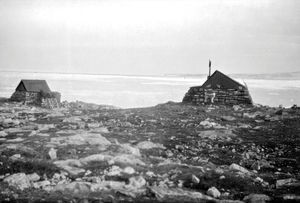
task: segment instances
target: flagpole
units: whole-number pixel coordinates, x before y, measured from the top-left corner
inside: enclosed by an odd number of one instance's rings
[[[209,58],[209,72],[208,79],[211,75],[211,60]]]

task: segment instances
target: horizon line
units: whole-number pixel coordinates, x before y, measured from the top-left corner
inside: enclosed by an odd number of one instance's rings
[[[173,73],[155,74],[152,75],[148,74],[122,74],[104,73],[91,73],[77,72],[73,73],[67,72],[56,72],[38,71],[26,71],[8,70],[0,70],[0,72],[4,72],[21,73],[39,73],[58,74],[66,74],[85,75],[97,75],[116,76],[142,76],[146,77],[148,76],[152,77],[173,76],[191,76],[196,75],[194,76],[203,75],[207,75],[207,73]],[[282,72],[264,73],[231,73],[226,75],[257,75],[276,74],[283,74],[290,73],[288,74],[295,73],[300,73],[300,71],[293,71],[289,72]]]

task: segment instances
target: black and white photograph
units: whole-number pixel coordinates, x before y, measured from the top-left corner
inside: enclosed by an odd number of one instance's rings
[[[0,0],[0,203],[102,203],[106,202],[177,203],[287,203],[300,202],[300,0]]]

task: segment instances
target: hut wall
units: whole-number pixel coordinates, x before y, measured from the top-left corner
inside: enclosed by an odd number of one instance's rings
[[[54,108],[58,108],[60,105],[60,100],[61,96],[60,93],[56,92],[53,93],[54,97],[50,98],[45,98],[40,96],[42,95],[38,92],[17,91],[15,91],[11,97],[10,100],[12,101],[23,102],[27,104],[32,104],[44,107],[45,108],[50,108],[50,109]]]
[[[210,101],[206,100],[212,93],[215,93],[214,102],[212,103],[217,104],[229,105],[242,104],[252,104],[252,100],[248,90],[227,89],[213,89],[198,87],[191,87],[183,99],[183,102],[186,103],[201,104],[210,103]]]
[[[60,106],[60,101],[56,98],[42,98],[41,107],[51,109],[55,108],[59,108]]]
[[[40,98],[39,93],[35,92],[19,91],[15,91],[11,97],[12,102],[13,101],[17,101],[19,102],[23,101],[28,104],[36,104],[40,103]]]

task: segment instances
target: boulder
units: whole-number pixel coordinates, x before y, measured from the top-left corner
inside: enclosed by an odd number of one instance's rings
[[[11,175],[5,178],[3,181],[4,182],[8,183],[8,185],[16,188],[20,190],[25,190],[23,189],[30,188],[32,186],[30,181],[26,175],[25,173],[18,173]]]

